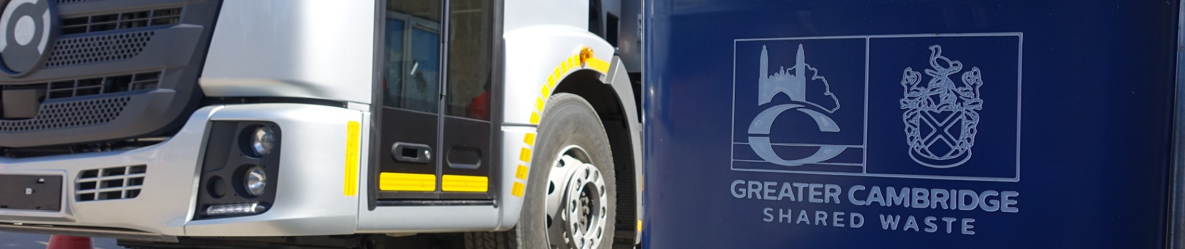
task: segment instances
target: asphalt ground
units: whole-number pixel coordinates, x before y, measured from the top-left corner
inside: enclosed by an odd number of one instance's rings
[[[36,234],[12,233],[8,232],[0,232],[0,249],[43,249],[47,247],[50,235]],[[113,239],[93,239],[93,244],[96,249],[121,249],[125,247],[116,246],[116,241]]]

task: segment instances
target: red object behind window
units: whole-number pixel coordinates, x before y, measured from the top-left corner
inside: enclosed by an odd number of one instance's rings
[[[468,111],[468,116],[471,118],[489,121],[490,117],[490,91],[486,90],[479,95],[471,99],[471,104],[467,107]]]

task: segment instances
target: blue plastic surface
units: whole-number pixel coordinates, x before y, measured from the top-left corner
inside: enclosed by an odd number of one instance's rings
[[[645,220],[643,246],[651,248],[1164,248],[1167,240],[1170,156],[1176,70],[1178,1],[772,1],[670,0],[646,2],[644,101]]]

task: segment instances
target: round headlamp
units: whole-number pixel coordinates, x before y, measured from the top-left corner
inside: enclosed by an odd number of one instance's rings
[[[252,196],[260,196],[265,192],[267,184],[266,182],[267,176],[265,172],[261,167],[257,166],[253,166],[244,173],[243,180],[244,186],[248,193]]]
[[[264,156],[270,153],[275,146],[275,138],[274,133],[270,127],[264,126],[257,126],[250,135],[250,144],[251,149],[255,154],[257,156]]]

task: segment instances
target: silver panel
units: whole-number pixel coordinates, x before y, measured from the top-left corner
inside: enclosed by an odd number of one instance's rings
[[[592,49],[596,58],[610,63],[613,58],[613,49],[606,41],[582,28],[554,25],[540,25],[514,30],[508,30],[504,36],[505,42],[505,83],[504,114],[504,125],[534,125],[529,122],[531,114],[535,109],[535,99],[541,96],[541,90],[548,82],[548,77],[568,58],[579,53],[581,47],[588,47]],[[565,77],[578,70],[590,70],[577,68],[562,74],[556,81],[557,85]]]
[[[194,204],[194,191],[199,153],[204,141],[207,118],[220,107],[206,107],[195,112],[181,130],[168,141],[151,146],[130,150],[18,159],[0,158],[0,174],[21,174],[59,172],[65,174],[62,213],[8,211],[0,209],[0,222],[11,223],[40,224],[122,228],[175,236],[184,235],[183,227]],[[80,172],[86,170],[134,164],[148,165],[148,173],[142,191],[136,199],[76,202],[74,181]]]
[[[206,95],[221,97],[244,96],[258,97],[263,96],[314,98],[363,103],[370,103],[374,32],[374,1],[276,0],[227,0],[222,5],[210,47],[200,84]]]
[[[196,112],[177,135],[162,143],[132,150],[19,159],[0,158],[0,174],[65,174],[64,203],[62,212],[0,211],[0,222],[33,225],[58,225],[129,229],[170,236],[273,236],[351,234],[355,232],[360,195],[346,196],[343,192],[346,177],[344,168],[347,125],[349,121],[363,122],[363,113],[355,110],[325,106],[296,104],[250,104],[206,107]],[[197,177],[208,125],[211,120],[244,121],[271,121],[279,125],[285,134],[283,142],[275,205],[268,212],[253,216],[192,221],[198,183]],[[123,165],[148,165],[142,193],[134,199],[77,202],[73,197],[79,171]]]
[[[344,195],[347,126],[349,121],[362,122],[362,113],[354,110],[323,106],[292,104],[252,104],[248,105],[229,105],[214,114],[210,120],[245,121],[274,121],[283,131],[278,183],[275,189],[277,196],[272,208],[263,214],[251,216],[190,221],[185,226],[187,236],[288,236],[311,235],[350,234],[355,230],[359,195],[349,196]]]

